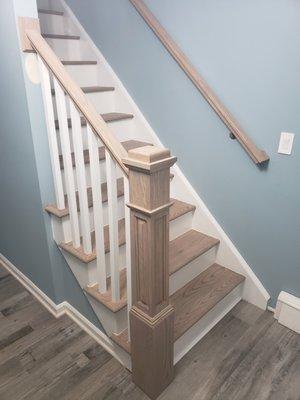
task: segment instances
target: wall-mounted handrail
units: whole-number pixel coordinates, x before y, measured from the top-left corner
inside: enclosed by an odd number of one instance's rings
[[[239,142],[256,164],[260,164],[269,160],[269,157],[266,152],[258,148],[241,127],[209,86],[191,63],[183,52],[166,31],[142,0],[130,0],[130,1],[160,40],[193,83],[198,89],[206,100],[215,111],[228,128],[229,130]]]
[[[37,30],[26,30],[26,34],[32,46],[48,67],[59,82],[67,94],[68,94],[93,130],[100,138],[104,145],[127,177],[128,171],[122,160],[127,157],[127,152],[108,127],[106,123],[101,116],[97,112],[94,107],[89,101],[79,86],[73,80],[61,62],[45,40]]]

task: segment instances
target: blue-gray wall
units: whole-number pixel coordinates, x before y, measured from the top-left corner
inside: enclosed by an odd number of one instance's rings
[[[16,16],[37,17],[35,0],[1,0],[0,31],[1,38],[10,38],[0,41],[0,50],[2,61],[0,65],[0,85],[1,89],[0,110],[0,118],[1,122],[0,137],[0,252],[29,278],[56,303],[66,300],[99,327],[97,319],[86,298],[52,238],[50,218],[43,210],[44,205],[54,201],[54,194],[50,161],[40,85],[33,84],[24,73],[24,62],[27,55],[20,53],[16,24]]]
[[[284,290],[300,296],[300,258],[299,254],[300,222],[300,187],[299,183],[300,161],[300,50],[300,2],[295,0],[146,0],[147,4],[256,143],[272,157],[267,169],[262,170],[256,167],[237,142],[230,140],[225,127],[135,10],[128,0],[89,0],[88,5],[81,0],[66,0],[120,78],[162,141],[178,158],[179,165],[211,211],[270,293],[274,304],[280,290]],[[276,153],[280,131],[296,132],[292,156],[283,156]]]

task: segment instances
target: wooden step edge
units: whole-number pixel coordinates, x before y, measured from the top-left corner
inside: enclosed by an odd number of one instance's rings
[[[110,112],[112,113],[108,113],[100,114],[103,119],[106,123],[111,123],[126,120],[134,118],[135,117],[131,114],[116,112]],[[86,119],[83,117],[81,117],[81,125],[82,127],[86,126]],[[55,123],[55,128],[58,129],[59,129],[59,122],[56,118]],[[72,125],[71,122],[71,118],[68,118],[68,126],[70,129]]]
[[[61,60],[62,64],[66,66],[70,65],[74,65],[78,66],[83,65],[96,65],[98,62],[95,60]]]
[[[65,201],[66,207],[63,209],[58,209],[55,205],[51,204],[47,205],[44,207],[45,211],[52,215],[53,215],[58,218],[61,218],[69,216],[69,210],[68,206],[67,195],[65,195]],[[117,197],[119,198],[123,196],[124,194],[124,180],[122,177],[117,179]],[[101,184],[102,200],[103,204],[107,202],[108,198],[107,187],[107,183],[105,182]],[[90,186],[88,189],[87,187],[88,206],[89,208],[93,207],[93,203],[92,190]],[[80,212],[80,207],[78,191],[76,191],[77,209],[78,212]]]
[[[64,14],[64,12],[63,11],[59,11],[44,9],[38,9],[38,13],[45,14],[55,15],[59,16],[63,16]]]
[[[85,253],[82,245],[76,249],[71,242],[62,242],[59,244],[60,248],[61,248],[80,260],[81,261],[86,264],[95,260],[96,259],[95,244],[95,239],[94,232],[92,232],[92,245],[93,251],[89,254]],[[125,219],[123,218],[118,221],[119,225],[119,246],[123,246],[126,242],[125,229]],[[105,244],[105,252],[107,253],[110,251],[109,246],[109,227],[107,224],[104,228]],[[176,216],[172,217],[172,205],[170,211],[170,220],[175,220],[173,219],[181,217],[177,209]],[[49,205],[46,210],[47,212],[54,211]],[[184,208],[182,212],[186,215],[186,209]],[[170,267],[170,274],[174,273]],[[193,206],[190,206],[190,210],[193,211]],[[81,242],[82,244],[82,237]],[[185,264],[181,265],[184,266]]]
[[[112,300],[111,291],[111,279],[109,276],[107,279],[107,288],[108,290],[104,293],[100,293],[98,290],[98,284],[91,286],[86,286],[84,289],[85,292],[92,297],[97,301],[101,303],[107,308],[114,313],[115,313],[126,307],[127,303],[126,279],[126,268],[123,268],[120,272],[120,300],[116,302]]]
[[[193,324],[186,326],[186,329],[182,330],[176,334],[176,321],[180,316],[174,305],[175,311],[175,331],[174,342],[177,340],[201,319],[217,305],[221,301],[232,291],[239,285],[245,281],[245,277],[233,271],[218,265],[219,264],[214,264],[209,268],[217,266],[223,268],[230,274],[236,278],[232,285],[222,292],[212,305],[206,309],[204,313],[199,314],[199,319],[195,320]],[[127,328],[119,333],[111,333],[111,339],[124,350],[129,354],[131,354],[131,345],[128,336],[128,330]],[[193,287],[194,281],[197,281],[202,273],[195,278],[182,288],[175,292],[170,298],[170,302],[172,305],[172,298],[177,292],[182,291],[186,291],[188,287]],[[198,298],[199,306],[201,306],[201,300]],[[209,270],[203,271],[205,272]]]
[[[129,340],[128,339],[128,330],[127,328],[125,329],[119,333],[112,333],[110,337],[112,341],[116,343],[118,345],[129,354],[131,354],[131,344]]]
[[[172,205],[170,209],[169,220],[170,222],[187,214],[187,213],[194,212],[196,208],[196,206],[189,203],[178,200],[174,198],[169,199],[172,203]],[[170,179],[173,179],[171,173],[170,175]]]
[[[174,335],[174,340],[177,340],[216,306],[220,302],[239,285],[245,281],[245,276],[237,273],[216,263],[212,265],[170,296],[170,302],[173,306],[175,310]]]
[[[145,142],[143,142],[138,140],[130,139],[132,140],[128,140],[121,142],[122,146],[124,147],[126,151],[140,147],[152,145],[152,144]],[[105,160],[105,146],[102,146],[98,148],[99,154],[99,161],[101,161]],[[83,151],[84,161],[85,164],[89,164],[90,162],[89,154],[89,150],[87,149]],[[73,167],[77,166],[76,165],[74,152],[71,153],[72,163]],[[60,163],[60,168],[62,169],[64,168],[62,155],[59,155]]]
[[[171,241],[170,242],[170,275],[175,273],[182,268],[198,258],[220,243],[220,240],[193,229],[191,229]]]
[[[66,251],[73,256],[77,258],[81,261],[86,264],[95,260],[96,259],[95,240],[95,232],[91,232],[92,240],[92,249],[93,247],[92,253],[89,254],[85,253],[82,244],[78,248],[74,247],[72,242],[64,243],[66,242],[60,242],[59,247]],[[119,248],[125,244],[125,219],[123,218],[118,221],[119,244]],[[109,225],[104,226],[104,240],[105,252],[106,254],[110,252],[109,241]],[[80,242],[82,243],[82,237]]]
[[[81,89],[85,94],[92,93],[97,93],[110,92],[115,90],[115,88],[111,86],[92,86],[88,87],[81,87]],[[55,89],[52,88],[51,91],[52,95],[55,95]]]
[[[55,204],[49,204],[44,207],[44,210],[51,215],[61,219],[69,216],[69,210],[68,206],[67,195],[65,195],[65,201],[66,207],[63,209],[59,209]],[[186,206],[182,205],[180,212],[176,210],[176,215],[175,213],[170,215],[170,221],[171,221],[184,215],[189,212],[194,211],[195,207],[185,202]],[[118,178],[117,183],[117,197],[119,198],[124,196],[124,182],[123,178]],[[108,198],[107,195],[107,186],[106,182],[101,184],[102,194],[102,204],[106,203]],[[88,203],[88,207],[91,208],[93,207],[92,189],[89,186],[87,189]],[[77,211],[80,212],[80,207],[78,191],[76,191]],[[176,205],[178,200],[171,199]]]
[[[61,34],[43,33],[42,32],[41,36],[46,39],[52,39],[75,40],[80,40],[80,36],[78,35]]]

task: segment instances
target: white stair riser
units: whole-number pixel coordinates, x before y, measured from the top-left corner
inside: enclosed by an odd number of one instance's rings
[[[42,33],[59,34],[70,34],[74,35],[79,33],[69,17],[64,16],[48,14],[39,13],[39,17],[41,29]]]
[[[95,57],[92,52],[90,48],[86,42],[82,40],[62,38],[45,38],[50,47],[51,47],[57,56],[62,60],[95,60]],[[49,32],[44,32],[47,33]]]
[[[109,128],[120,142],[132,139],[141,139],[131,133],[136,130],[134,128],[135,124],[134,117],[133,119],[129,119],[111,122],[107,123]],[[83,148],[86,149],[88,148],[87,137],[87,130],[86,126],[83,126],[81,130],[82,132]],[[73,150],[73,146],[71,138],[71,129],[69,129],[70,139],[72,152]],[[59,142],[58,141],[58,145],[60,154],[61,154],[61,150]],[[58,135],[58,130],[57,133]]]
[[[55,239],[57,243],[66,242],[71,241],[71,229],[70,220],[69,216],[64,216],[66,217],[59,218],[53,215],[52,216],[52,227]],[[118,210],[118,215],[119,219],[124,218],[125,212],[124,201],[124,197],[120,197],[117,204]],[[109,223],[108,218],[108,204],[106,201],[103,205],[103,215],[104,225],[107,225]],[[94,224],[93,207],[89,207],[89,213],[91,230],[93,231],[95,227]],[[82,232],[81,228],[80,211],[78,214],[79,216],[80,232]]]
[[[213,328],[242,298],[243,290],[243,283],[242,283],[232,291],[224,298],[211,310],[175,342],[174,347],[174,365]]]
[[[103,161],[101,162],[100,162],[101,182],[101,183],[105,183],[106,181],[106,177],[105,162]],[[86,179],[87,187],[91,187],[91,181],[90,168],[89,164],[86,164],[85,168],[86,172]],[[64,171],[62,171],[62,177],[63,181],[64,193],[66,194],[65,175]],[[121,171],[117,170],[117,179],[122,178],[123,176]],[[75,177],[75,187],[76,191],[78,189],[76,179]],[[75,176],[75,168],[73,168],[73,172]]]
[[[217,247],[213,247],[213,248],[209,250],[195,259],[170,276],[169,286],[169,290],[170,296],[179,289],[185,285],[197,276],[208,268],[215,262],[217,251]]]
[[[94,86],[98,85],[103,86],[113,86],[111,79],[107,78],[107,72],[97,64],[90,65],[65,65],[66,69],[73,79],[80,87],[85,86]],[[81,60],[86,61],[96,61],[95,57],[87,59],[81,57],[71,61],[75,61]],[[64,60],[71,60],[71,56],[67,58],[64,58]]]
[[[83,288],[87,286],[91,286],[97,283],[98,277],[97,270],[97,266],[96,259],[88,263],[83,262],[66,251],[62,250],[62,252],[73,273],[78,281],[81,287]],[[124,268],[126,264],[125,261],[125,246],[121,246],[119,249],[119,264],[120,270]],[[107,274],[109,277],[110,273],[110,255],[111,254],[107,253],[105,258],[106,262]]]
[[[132,119],[126,119],[118,121],[116,121],[108,123],[108,126],[114,135],[120,142],[132,139],[137,139],[138,137],[136,133],[137,132],[135,118],[130,118]],[[116,112],[122,111],[123,113],[123,110],[121,110],[115,109]]]
[[[109,91],[105,92],[86,93],[87,98],[93,105],[98,113],[101,114],[107,113],[115,111],[114,100],[114,95],[115,95],[114,91]],[[67,116],[70,118],[70,111],[69,100],[66,95]],[[55,100],[55,96],[53,94],[52,99],[53,97],[54,111],[54,116],[56,120],[57,118],[57,113]]]
[[[189,212],[171,221],[170,220],[169,239],[170,241],[185,233],[191,228],[192,224],[193,216],[193,212]]]
[[[115,313],[114,313],[102,304],[94,299],[94,298],[87,294],[86,295],[91,305],[97,316],[104,328],[108,336],[115,332],[120,332],[127,327],[127,308],[125,307],[121,310]]]
[[[71,241],[71,231],[70,220],[69,216],[58,218],[52,214],[52,227],[54,235],[55,241],[58,243]],[[170,222],[170,238],[175,238],[179,236],[185,232],[189,229],[192,217],[192,213],[190,212]],[[124,218],[125,214],[124,198],[123,196],[118,199],[118,215],[119,219]],[[108,206],[106,201],[103,205],[103,212],[104,224],[107,225],[108,223]],[[91,230],[94,230],[93,207],[89,207],[89,211]],[[79,213],[79,223],[80,221],[80,211]]]

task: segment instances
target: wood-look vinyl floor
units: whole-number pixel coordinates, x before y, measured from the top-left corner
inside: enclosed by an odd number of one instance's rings
[[[0,400],[146,400],[147,398],[131,381],[130,373],[124,368],[67,317],[58,320],[53,317],[12,277],[0,269]],[[300,336],[277,323],[270,312],[264,312],[245,302],[240,302],[216,327],[177,364],[175,380],[158,399],[161,400],[300,400]]]

